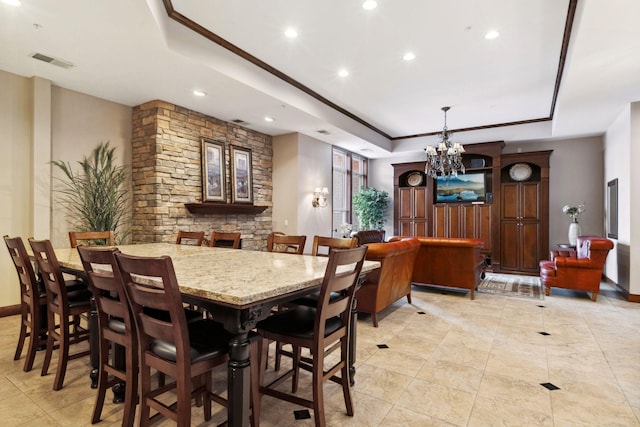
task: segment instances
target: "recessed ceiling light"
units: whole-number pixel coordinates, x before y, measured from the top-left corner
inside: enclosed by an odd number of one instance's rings
[[[274,118],[269,116],[265,116],[264,119],[267,122],[273,122],[274,120]]]
[[[341,69],[338,71],[338,75],[341,77],[347,77],[349,75],[349,71],[345,69]]]
[[[496,39],[500,35],[498,31],[494,30],[489,30],[485,35],[485,39],[490,40]]]
[[[415,59],[415,54],[412,52],[406,52],[403,57],[403,60],[407,61],[411,61]]]
[[[206,92],[199,90],[193,90],[193,94],[196,96],[203,97],[207,95]]]
[[[3,3],[12,6],[21,6],[21,1],[19,0],[2,0]]]
[[[366,10],[372,10],[376,8],[377,6],[377,2],[374,0],[367,0],[362,3],[362,8]]]
[[[296,29],[291,27],[289,28],[287,28],[284,33],[286,37],[291,38],[296,38],[298,35],[298,33]]]

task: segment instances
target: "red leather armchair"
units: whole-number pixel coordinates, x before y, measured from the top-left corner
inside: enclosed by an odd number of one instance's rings
[[[352,234],[352,237],[356,237],[358,240],[358,245],[368,244],[373,243],[383,243],[385,238],[385,230],[362,230]]]
[[[596,301],[599,290],[602,273],[608,252],[614,247],[613,242],[609,239],[593,236],[578,236],[576,251],[551,251],[551,261],[540,261],[540,275],[542,284],[545,288],[546,296],[550,295],[551,287],[581,290],[592,293],[592,300]]]

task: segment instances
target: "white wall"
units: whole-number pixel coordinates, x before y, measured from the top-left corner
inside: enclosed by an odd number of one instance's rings
[[[640,249],[634,247],[631,243],[640,241],[640,228],[635,225],[632,219],[640,210],[640,187],[631,184],[640,182],[640,172],[637,167],[631,167],[640,156],[640,102],[636,102],[627,106],[622,110],[608,129],[605,136],[605,183],[613,179],[618,179],[618,239],[614,240],[615,247],[608,257],[606,267],[608,276],[631,294],[640,295]]]
[[[307,235],[307,242],[305,248],[305,253],[311,253],[312,239],[314,235],[331,236],[332,217],[331,194],[328,206],[315,208],[311,205],[314,188],[321,187],[332,188],[332,146],[308,136],[297,133],[274,137],[273,144],[274,169],[273,178],[273,202],[274,206],[273,215],[274,230],[285,232],[289,234]],[[288,169],[282,172],[277,169],[283,165]],[[284,226],[284,219],[288,219],[288,226]]]
[[[630,230],[629,251],[630,269],[629,294],[640,295],[640,248],[637,243],[640,242],[640,228],[637,221],[630,220],[640,213],[640,178],[640,171],[638,167],[630,168],[629,187],[629,211],[626,215]],[[630,115],[631,119],[629,160],[632,165],[636,160],[640,160],[640,102],[635,102],[631,104],[631,111]],[[633,181],[637,184],[634,186],[630,185]],[[636,242],[635,246],[631,244]]]
[[[614,179],[618,179],[618,238],[613,240],[615,246],[607,258],[606,269],[608,277],[625,289],[629,290],[629,261],[630,231],[630,158],[626,155],[622,157],[618,153],[630,153],[630,109],[627,105],[620,113],[609,127],[604,137],[605,153],[605,184]]]

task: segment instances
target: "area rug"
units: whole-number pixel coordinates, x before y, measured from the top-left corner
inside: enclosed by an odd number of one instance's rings
[[[486,277],[483,279],[478,287],[477,292],[488,293],[499,295],[537,299],[544,300],[544,293],[538,277],[534,276],[526,276],[491,273],[486,273]]]

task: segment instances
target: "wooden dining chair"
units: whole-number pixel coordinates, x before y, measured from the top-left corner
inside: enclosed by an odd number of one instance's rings
[[[137,329],[140,382],[140,425],[145,426],[161,417],[166,417],[176,422],[178,426],[189,426],[191,422],[191,402],[193,397],[203,397],[205,421],[211,420],[211,399],[226,406],[226,399],[211,393],[212,370],[216,367],[227,363],[230,337],[221,324],[209,319],[202,319],[196,322],[188,323],[184,312],[179,288],[171,257],[137,257],[116,252],[115,256]],[[151,380],[151,367],[175,380],[170,384],[155,387]],[[255,367],[252,376],[254,385],[251,399],[255,415],[259,414],[259,403],[257,382],[259,369]],[[163,320],[148,314],[148,309],[166,312],[168,318]],[[259,340],[254,340],[253,351],[257,358],[259,351]],[[167,399],[175,395],[175,404],[167,404]],[[151,409],[158,412],[151,417]],[[259,415],[252,418],[257,422]]]
[[[286,253],[302,255],[303,254],[306,241],[306,236],[302,235],[285,235],[284,233],[276,232],[269,233],[267,240],[267,252],[273,252]]]
[[[239,249],[241,240],[241,232],[219,232],[213,231],[211,234],[208,245],[211,247],[229,247],[235,249]]]
[[[70,231],[69,234],[70,247],[75,248],[81,244],[83,244],[90,246],[115,246],[115,240],[113,231],[90,231],[86,232]]]
[[[263,394],[287,401],[313,409],[316,426],[325,426],[323,383],[329,379],[341,385],[347,414],[353,417],[353,406],[350,389],[349,366],[349,342],[352,318],[351,309],[358,279],[361,271],[367,248],[363,247],[341,250],[335,250],[330,253],[316,308],[300,306],[275,314],[257,324],[257,331],[263,338],[263,346],[260,352],[260,389]],[[292,344],[294,357],[292,368],[268,384],[264,385],[265,361],[263,357],[267,352],[267,345],[270,340]],[[312,400],[296,396],[300,368],[312,372]],[[276,387],[289,377],[292,377],[292,393],[287,393]],[[325,362],[332,363],[336,359],[329,357],[335,350],[339,350],[338,361],[328,369],[324,369]],[[312,356],[301,358],[301,348],[309,349]],[[339,295],[338,299],[332,296]]]
[[[23,369],[26,373],[32,369],[36,353],[39,348],[44,348],[46,344],[47,325],[46,292],[42,283],[37,280],[33,267],[25,248],[22,238],[5,235],[4,240],[17,272],[20,289],[20,310],[21,316],[19,337],[14,359],[19,361],[27,337],[29,338],[27,353]]]
[[[70,345],[76,344],[89,340],[89,329],[81,326],[80,315],[88,315],[91,309],[91,293],[83,282],[76,280],[69,280],[65,281],[50,240],[35,240],[30,237],[29,242],[36,260],[39,272],[42,276],[47,296],[47,346],[41,374],[43,376],[47,375],[54,349],[58,347],[58,366],[53,387],[56,391],[62,389],[68,361],[90,355],[88,349],[70,355]]]
[[[340,238],[326,237],[315,235],[312,246],[312,255],[317,256],[328,256],[332,249],[346,249],[353,248],[357,246],[358,242],[357,238]]]
[[[349,249],[357,247],[357,238],[340,238],[326,237],[315,235],[312,246],[312,256],[329,256],[332,251],[336,249]],[[318,303],[319,292],[315,292],[296,299],[278,307],[288,308],[298,306],[316,307]],[[277,342],[275,352],[275,370],[279,370],[281,363],[281,357],[284,356],[294,357],[291,352],[283,349],[283,342]]]
[[[133,426],[138,392],[138,363],[137,340],[133,316],[128,305],[121,277],[114,255],[120,251],[116,248],[95,248],[79,246],[78,250],[88,281],[89,286],[95,298],[95,302],[98,319],[99,354],[98,377],[98,388],[92,416],[92,425],[100,421],[107,390],[120,382],[125,382],[124,408],[122,422],[122,426]],[[116,352],[124,352],[124,367],[116,361]],[[111,348],[111,361],[109,356]]]
[[[202,246],[205,239],[205,233],[201,231],[195,232],[179,230],[176,240],[176,244],[184,244],[196,246]]]

